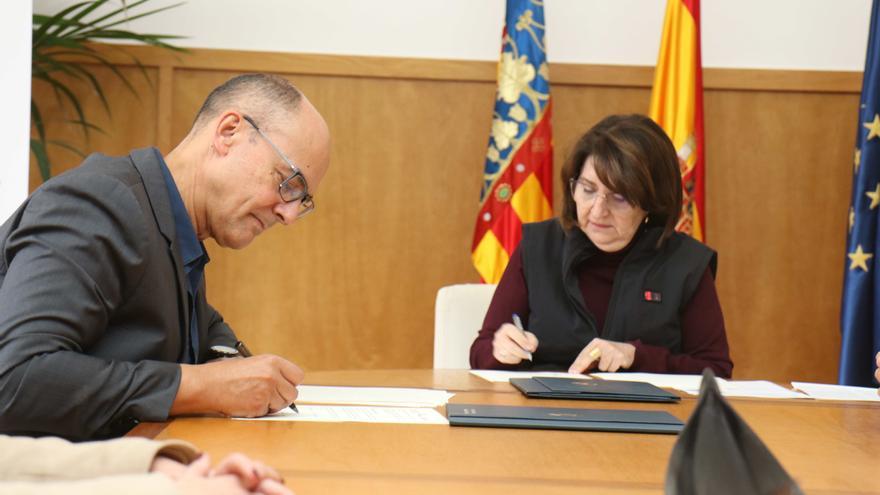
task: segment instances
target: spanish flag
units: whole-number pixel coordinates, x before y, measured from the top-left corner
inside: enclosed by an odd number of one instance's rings
[[[655,73],[650,108],[650,117],[666,131],[677,149],[681,166],[683,193],[682,211],[676,229],[704,242],[706,232],[704,195],[705,165],[703,114],[703,91],[700,37],[700,13],[699,0],[668,0],[659,55]]]
[[[498,283],[511,255],[521,238],[522,223],[541,221],[552,217],[552,149],[550,119],[549,71],[546,60],[545,29],[543,3],[529,0],[507,0],[505,26],[502,33],[501,59],[498,65],[497,90],[492,125],[485,162],[480,205],[472,246],[473,263],[485,283]]]

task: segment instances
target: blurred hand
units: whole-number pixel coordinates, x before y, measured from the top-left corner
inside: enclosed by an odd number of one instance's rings
[[[594,338],[579,354],[568,370],[569,373],[583,373],[595,365],[600,371],[615,372],[621,369],[627,369],[632,365],[635,355],[635,348],[632,344],[611,341],[598,338]]]
[[[232,453],[221,461],[211,470],[210,475],[212,476],[232,475],[236,476],[244,487],[251,490],[256,490],[262,481],[267,480],[273,480],[277,482],[282,482],[282,479],[275,469],[260,462],[252,459],[240,453]]]
[[[877,368],[875,371],[875,378],[879,383],[880,381],[880,351],[876,356],[876,362]],[[880,394],[880,388],[878,388],[878,394]]]
[[[181,383],[171,409],[171,415],[217,413],[227,416],[252,417],[262,416],[282,409],[290,405],[296,398],[298,394],[296,387],[303,379],[304,373],[299,367],[283,358],[273,355],[260,355],[238,359],[226,359],[198,365],[181,365]]]
[[[294,495],[282,483],[279,475],[275,470],[242,454],[235,453],[222,460],[214,469],[210,469],[210,458],[204,454],[188,466],[167,458],[159,456],[154,460],[150,471],[164,474],[174,481],[180,493],[187,495],[241,495],[252,494],[275,495]]]
[[[538,347],[538,339],[533,333],[519,329],[511,323],[504,323],[495,333],[493,339],[493,357],[498,361],[505,364],[517,364],[526,359],[531,359],[530,354],[536,351]]]

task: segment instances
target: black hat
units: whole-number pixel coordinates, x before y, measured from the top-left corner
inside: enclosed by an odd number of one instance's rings
[[[666,477],[665,491],[667,495],[700,495],[783,494],[802,495],[802,491],[755,433],[721,395],[713,372],[707,368],[703,373],[700,395],[698,404],[679,436],[671,454]]]

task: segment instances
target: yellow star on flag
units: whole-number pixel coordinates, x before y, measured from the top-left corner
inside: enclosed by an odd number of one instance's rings
[[[867,262],[869,260],[873,257],[872,253],[864,253],[860,244],[857,247],[856,251],[847,255],[851,261],[850,270],[852,270],[858,267],[859,268],[866,272],[868,271]]]
[[[849,213],[849,230],[851,231],[854,225],[855,219],[855,213],[853,207],[851,207]]]
[[[869,209],[873,210],[875,208],[880,204],[880,181],[878,183],[875,190],[864,193],[871,199],[871,203]]]
[[[861,151],[860,149],[856,148],[854,154],[854,173],[858,173],[859,165],[860,165]]]
[[[865,122],[862,126],[869,130],[866,140],[870,140],[874,137],[880,137],[880,114],[876,114],[872,122]]]

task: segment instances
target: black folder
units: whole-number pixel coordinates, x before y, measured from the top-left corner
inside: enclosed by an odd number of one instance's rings
[[[510,378],[510,383],[528,397],[533,398],[596,400],[643,402],[676,402],[680,400],[679,396],[648,383],[642,382],[615,381],[592,379],[560,378],[549,377],[537,377],[533,378]]]
[[[569,430],[676,434],[683,428],[684,423],[667,412],[655,411],[529,407],[477,405],[467,404],[447,404],[446,409],[449,422],[451,426],[465,426]]]

